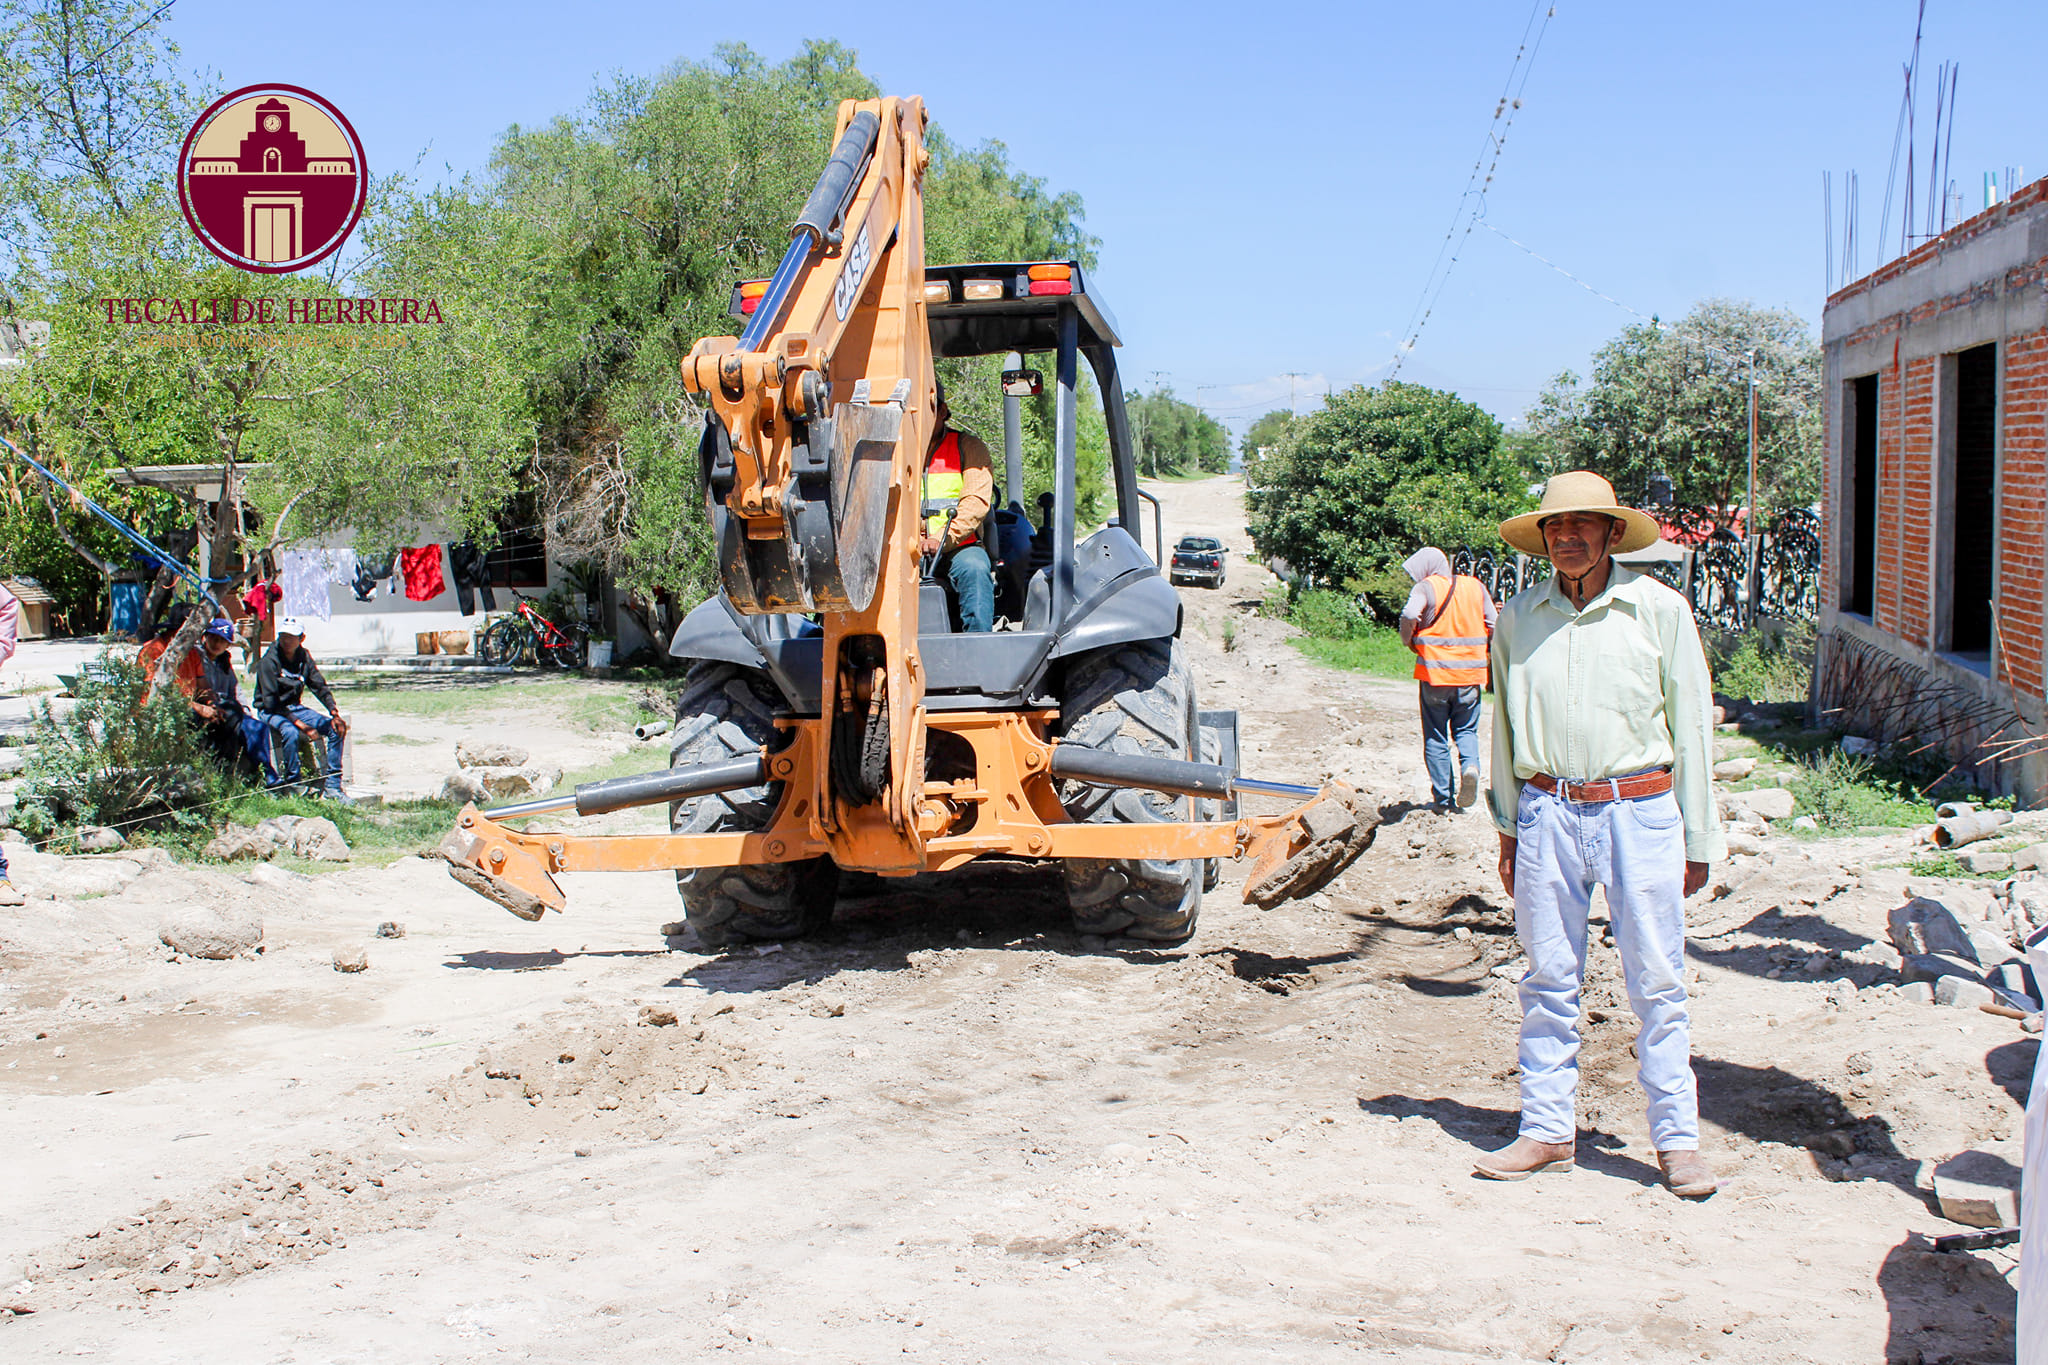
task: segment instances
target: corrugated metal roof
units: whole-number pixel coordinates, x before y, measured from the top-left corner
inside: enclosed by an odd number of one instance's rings
[[[54,596],[33,579],[0,578],[0,585],[4,587],[24,604],[35,605],[54,604]]]

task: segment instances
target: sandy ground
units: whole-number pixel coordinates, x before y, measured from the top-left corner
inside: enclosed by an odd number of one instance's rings
[[[1164,484],[1169,534],[1216,533],[1236,550],[1224,591],[1184,590],[1202,703],[1242,708],[1248,772],[1303,782],[1338,773],[1381,797],[1389,817],[1371,851],[1323,897],[1264,913],[1237,904],[1235,877],[1207,899],[1198,937],[1174,950],[1083,947],[1044,880],[973,874],[843,903],[832,931],[809,943],[707,956],[659,932],[679,911],[666,876],[569,877],[569,912],[529,926],[468,894],[428,859],[255,884],[229,872],[120,859],[19,859],[27,911],[0,911],[0,1299],[0,1359],[108,1355],[155,1362],[746,1360],[1016,1362],[1443,1360],[1997,1361],[2011,1359],[2011,1254],[1933,1255],[1929,1165],[1985,1137],[2014,1137],[2036,1045],[2007,1020],[1906,1002],[1893,989],[1883,915],[1905,890],[1903,838],[1772,843],[1773,866],[1695,916],[1695,1047],[1710,1152],[1731,1181],[1711,1202],[1682,1204],[1656,1185],[1611,947],[1594,954],[1578,1172],[1511,1186],[1472,1180],[1471,1158],[1514,1132],[1514,940],[1484,819],[1409,810],[1424,787],[1411,688],[1309,665],[1250,611],[1267,579],[1248,564],[1238,483]],[[628,746],[514,706],[451,721],[377,715],[374,695],[359,704],[359,763],[393,784],[430,785],[462,733],[507,734],[574,768]],[[266,951],[243,961],[172,960],[155,935],[166,904],[225,901],[263,914]],[[334,972],[339,947],[367,947],[368,972]]]

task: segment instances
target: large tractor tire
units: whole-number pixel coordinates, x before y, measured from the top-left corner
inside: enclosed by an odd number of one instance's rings
[[[1064,742],[1112,752],[1196,760],[1201,754],[1193,678],[1176,642],[1159,640],[1115,646],[1086,656],[1069,666],[1062,716]],[[1075,926],[1080,933],[1124,936],[1167,943],[1185,942],[1195,931],[1205,876],[1204,860],[1068,859],[1062,865]],[[1150,791],[1062,782],[1058,795],[1070,816],[1078,822],[1131,825],[1181,822],[1193,818],[1190,799]]]
[[[677,870],[677,882],[687,921],[706,947],[800,937],[829,924],[837,892],[838,868],[828,857],[744,867],[709,867]],[[719,762],[752,754],[779,737],[772,720],[782,699],[770,680],[758,672],[728,663],[705,662],[691,669],[678,704],[671,755],[672,768]],[[752,832],[767,828],[780,800],[782,783],[770,784],[689,799],[671,805],[671,829],[678,833]]]

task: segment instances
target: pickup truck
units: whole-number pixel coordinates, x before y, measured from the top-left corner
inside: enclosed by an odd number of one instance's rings
[[[1225,580],[1225,557],[1227,552],[1217,538],[1200,536],[1185,536],[1176,544],[1171,558],[1168,574],[1173,585],[1198,584],[1221,589]]]

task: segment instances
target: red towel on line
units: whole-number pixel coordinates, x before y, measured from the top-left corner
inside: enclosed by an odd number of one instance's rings
[[[399,552],[400,570],[405,586],[405,594],[410,601],[427,601],[444,592],[445,582],[441,565],[443,547],[437,544],[420,547],[405,548]]]

